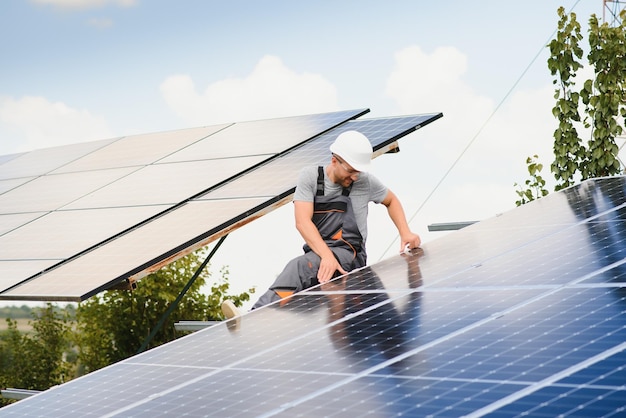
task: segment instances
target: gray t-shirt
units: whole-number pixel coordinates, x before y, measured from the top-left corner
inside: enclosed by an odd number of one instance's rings
[[[350,196],[358,227],[365,243],[367,236],[367,224],[368,206],[369,202],[380,203],[384,200],[388,192],[388,188],[379,181],[376,177],[370,174],[361,172],[359,176],[358,180],[353,183],[349,196]],[[303,168],[299,175],[293,201],[302,201],[313,202],[317,189],[318,168],[315,166]],[[329,179],[324,168],[324,196],[342,195],[342,186],[334,183]]]

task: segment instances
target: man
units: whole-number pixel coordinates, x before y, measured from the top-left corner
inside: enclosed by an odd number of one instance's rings
[[[399,233],[401,250],[419,247],[421,241],[419,236],[410,230],[401,203],[394,193],[368,172],[373,152],[370,142],[361,132],[347,131],[339,135],[330,147],[331,155],[330,163],[324,167],[311,167],[303,169],[299,176],[293,200],[294,204],[296,228],[305,241],[304,254],[290,261],[267,291],[261,296],[252,309],[257,308],[281,299],[319,283],[326,283],[332,278],[366,265],[365,243],[367,236],[367,218],[369,202],[380,203],[387,207],[388,213]],[[232,301],[225,301],[221,308],[227,319],[240,315]]]

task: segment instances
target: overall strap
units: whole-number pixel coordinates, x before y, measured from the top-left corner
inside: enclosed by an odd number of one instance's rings
[[[323,196],[324,194],[324,170],[322,166],[318,166],[317,190],[316,195],[319,196]]]
[[[318,166],[318,170],[317,187],[316,196],[324,196],[324,170],[323,166]],[[349,196],[352,187],[352,183],[349,187],[343,187],[342,191],[342,195],[345,196]]]

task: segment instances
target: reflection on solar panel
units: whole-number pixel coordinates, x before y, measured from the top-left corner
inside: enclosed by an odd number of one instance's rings
[[[54,388],[2,409],[3,416],[91,417],[211,416],[248,417],[292,416],[381,417],[397,416],[500,417],[524,416],[571,417],[625,416],[626,400],[626,177],[615,177],[588,181],[433,241],[407,255],[399,255],[296,295],[286,301],[246,313],[239,319],[221,323]]]
[[[211,242],[245,223],[266,213],[287,202],[293,193],[295,173],[304,165],[324,163],[328,157],[328,146],[338,133],[349,128],[360,129],[369,136],[374,148],[380,153],[395,149],[397,139],[439,118],[442,114],[433,114],[362,120],[352,120],[366,113],[366,109],[246,122],[127,137],[54,148],[0,158],[0,299],[15,300],[80,301],[123,281],[137,279],[186,254]]]

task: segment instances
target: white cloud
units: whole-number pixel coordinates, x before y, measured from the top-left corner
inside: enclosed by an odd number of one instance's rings
[[[125,7],[130,7],[135,6],[138,2],[138,0],[30,0],[32,3],[51,6],[61,9],[72,10],[80,10],[98,8],[106,6],[110,4]]]
[[[493,100],[476,94],[462,78],[467,69],[467,57],[457,49],[450,47],[439,47],[431,54],[426,54],[417,46],[412,46],[395,53],[395,66],[388,79],[386,90],[387,95],[396,101],[401,113],[420,113],[438,111],[443,112],[444,118],[437,122],[437,131],[440,135],[433,144],[447,144],[443,150],[438,145],[428,151],[444,159],[455,147],[459,149],[467,143],[468,133],[477,132],[482,121],[486,120],[494,107]]]
[[[403,111],[431,112],[434,108],[451,115],[458,121],[470,122],[475,119],[485,117],[493,107],[493,101],[489,98],[479,95],[463,80],[463,76],[467,70],[467,58],[461,51],[452,47],[439,47],[431,54],[426,54],[417,46],[412,46],[395,53],[395,66],[388,78],[386,89],[386,94],[394,99]]]
[[[103,117],[93,115],[86,110],[74,109],[61,102],[52,102],[42,97],[25,96],[20,99],[16,99],[9,97],[0,97],[0,123],[5,130],[13,133],[5,142],[18,144],[15,149],[9,152],[28,150],[99,139],[113,136],[106,122]]]
[[[161,93],[169,106],[183,121],[192,125],[205,125],[217,123],[242,121],[312,113],[333,111],[338,109],[336,88],[320,75],[309,73],[297,73],[286,67],[278,57],[268,55],[262,58],[250,74],[244,78],[230,78],[212,83],[202,93],[198,92],[193,81],[189,75],[174,75],[167,78],[160,86]]]
[[[536,153],[547,160],[551,160],[552,133],[557,125],[550,110],[554,104],[553,88],[550,84],[535,90],[517,90],[496,111],[496,103],[491,99],[478,94],[462,79],[467,67],[466,56],[454,48],[437,48],[430,56],[414,45],[397,53],[395,68],[389,78],[386,93],[398,103],[402,113],[420,113],[426,111],[441,110],[444,115],[442,120],[435,122],[430,136],[434,138],[424,145],[428,151],[439,157],[438,162],[446,159],[450,161],[465,152],[462,160],[466,167],[477,170],[482,177],[490,172],[499,175],[512,168],[511,161],[519,161],[524,165],[525,158]]]

